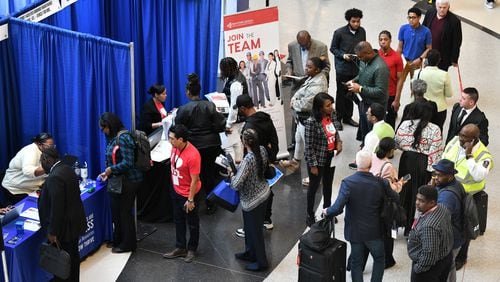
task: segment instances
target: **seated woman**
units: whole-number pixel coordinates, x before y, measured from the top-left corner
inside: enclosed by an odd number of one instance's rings
[[[2,186],[6,201],[5,205],[13,205],[15,204],[24,198],[30,193],[40,189],[47,176],[44,171],[41,165],[40,158],[43,150],[47,148],[54,147],[54,138],[48,133],[41,133],[33,138],[33,143],[30,144],[21,149],[10,162],[2,182]]]

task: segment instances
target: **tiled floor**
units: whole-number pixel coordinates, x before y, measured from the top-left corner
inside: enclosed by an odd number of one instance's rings
[[[234,235],[233,230],[241,225],[241,214],[238,210],[235,214],[219,210],[214,217],[202,215],[200,249],[199,257],[191,265],[180,261],[168,261],[161,258],[161,254],[174,246],[174,224],[156,224],[159,230],[139,244],[139,250],[133,254],[125,265],[126,255],[111,255],[105,247],[82,263],[81,281],[177,281],[181,280],[198,281],[260,281],[264,279],[271,281],[297,281],[296,257],[297,253],[296,241],[304,229],[305,199],[306,190],[300,186],[300,174],[296,173],[286,178],[275,188],[274,221],[276,225],[275,230],[266,232],[266,247],[272,268],[268,272],[258,273],[245,272],[243,265],[233,259],[233,253],[242,249],[244,241]],[[309,30],[313,37],[324,42],[329,46],[333,31],[346,23],[343,18],[344,11],[355,6],[364,12],[362,24],[367,31],[368,41],[377,49],[377,34],[384,29],[390,30],[395,39],[400,25],[406,22],[406,10],[415,3],[409,0],[360,0],[354,1],[312,0],[282,0],[280,4],[280,39],[282,52],[286,52],[287,43],[294,40],[297,31],[303,29]],[[495,111],[500,107],[500,100],[496,97],[500,84],[500,43],[499,39],[463,22],[463,42],[459,61],[464,87],[471,86],[478,88],[480,95],[479,106],[486,114],[490,121],[490,150],[495,158],[500,151],[499,128],[500,113]],[[497,251],[500,234],[500,191],[500,175],[494,167],[487,181],[487,191],[489,195],[488,226],[486,234],[471,243],[468,264],[458,274],[459,281],[500,281],[500,256]],[[451,9],[461,16],[486,27],[498,34],[500,30],[499,9],[487,10],[481,0],[454,0]],[[384,281],[409,281],[410,261],[407,255],[405,240],[401,238],[396,241],[394,254],[397,261],[397,265],[384,273]],[[339,184],[342,178],[352,173],[347,167],[358,148],[358,142],[344,142],[344,151],[339,157],[334,183],[334,199],[337,194]],[[458,99],[459,83],[456,69],[452,68],[450,73],[455,94],[448,102],[450,106]],[[341,135],[344,140],[355,140],[355,129],[347,126]],[[343,216],[339,216],[335,237],[343,239]],[[364,278],[368,280],[371,274],[371,263],[368,263]],[[403,105],[409,101],[408,89],[404,89]],[[252,7],[258,7],[262,1],[252,0]],[[329,91],[333,95],[336,89],[333,84]],[[333,70],[330,81],[334,81],[335,75]],[[394,38],[393,47],[398,43]]]

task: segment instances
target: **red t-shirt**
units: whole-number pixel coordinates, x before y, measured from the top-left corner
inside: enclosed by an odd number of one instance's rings
[[[384,60],[388,67],[390,71],[389,82],[388,88],[389,96],[395,96],[396,94],[397,81],[398,81],[397,77],[397,73],[403,71],[403,62],[400,54],[396,52],[391,48],[389,49],[388,53],[384,53],[381,47],[379,50],[379,54],[383,60]]]
[[[335,150],[335,140],[336,130],[332,122],[330,117],[324,117],[322,120],[322,125],[327,137],[328,151],[332,151]]]
[[[174,189],[176,193],[184,197],[188,197],[189,196],[191,181],[191,174],[200,174],[201,164],[201,157],[197,149],[190,143],[182,150],[176,148],[172,148],[171,157],[171,170],[172,182]],[[197,186],[196,193],[198,193],[201,187],[201,179]]]

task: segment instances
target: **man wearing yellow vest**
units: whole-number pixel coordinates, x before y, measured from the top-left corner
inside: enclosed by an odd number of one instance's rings
[[[458,172],[455,176],[457,180],[461,182],[464,188],[467,193],[475,194],[485,189],[485,180],[489,172],[493,167],[493,162],[492,155],[483,143],[479,140],[480,131],[477,125],[473,124],[466,124],[461,130],[458,136],[456,136],[447,144],[442,158],[455,162],[455,168]],[[467,239],[465,243],[461,247],[460,251],[455,260],[457,271],[466,263],[468,250],[470,239]],[[473,198],[477,201],[476,196]]]

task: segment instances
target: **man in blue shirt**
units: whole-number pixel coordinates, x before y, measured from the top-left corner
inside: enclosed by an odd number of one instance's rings
[[[437,203],[447,208],[451,215],[451,220],[453,231],[453,244],[452,253],[454,262],[462,244],[465,242],[463,226],[463,215],[462,200],[465,195],[465,190],[461,183],[456,180],[454,175],[457,173],[454,162],[447,159],[442,159],[437,164],[432,166],[435,170],[433,174],[432,183],[438,190],[438,198]],[[447,281],[456,281],[456,270],[455,263],[452,263]]]
[[[410,74],[410,78],[413,78],[413,71],[421,66],[424,60],[427,55],[428,51],[432,49],[432,36],[430,30],[426,27],[420,24],[421,14],[420,9],[413,7],[408,10],[408,24],[402,25],[400,28],[398,36],[399,43],[397,52],[402,54],[406,61],[405,67],[397,85],[396,96],[400,97],[403,86],[409,72]]]

